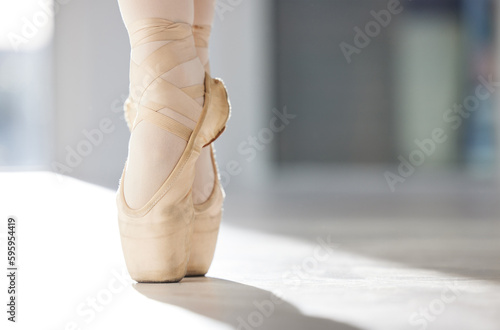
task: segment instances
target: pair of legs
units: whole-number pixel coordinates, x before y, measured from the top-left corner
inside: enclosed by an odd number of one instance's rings
[[[137,90],[138,92],[134,102],[141,103],[143,96],[156,87],[144,83],[155,79],[147,79],[148,71],[152,75],[161,72],[161,78],[172,87],[164,91],[167,102],[161,104],[159,113],[185,125],[192,130],[196,125],[196,119],[201,111],[205,97],[197,95],[191,99],[176,100],[172,89],[187,91],[192,87],[202,85],[204,81],[205,71],[209,71],[208,40],[215,10],[215,0],[118,0],[122,17],[127,28],[132,45],[130,89],[132,97]],[[172,171],[186,146],[186,141],[173,134],[144,120],[135,127],[132,133],[129,146],[129,154],[124,185],[125,200],[131,208],[140,208],[152,197]],[[194,204],[203,203],[209,196],[214,186],[214,172],[209,147],[204,147],[197,161],[192,194]],[[176,63],[165,72],[157,70],[161,65],[161,58],[156,61],[151,55],[157,50],[168,43],[172,43],[172,54],[164,54]],[[176,29],[176,23],[192,26],[192,34],[178,39],[161,38],[163,30]],[[144,36],[145,22],[156,18],[163,19],[172,23],[169,27],[148,27],[148,34]],[[144,69],[146,73],[134,75],[132,68],[140,66],[148,60],[148,66]],[[153,93],[162,94],[161,85]],[[173,31],[168,31],[167,36],[171,36]],[[188,55],[195,53],[195,57]],[[168,106],[179,104],[181,106]]]

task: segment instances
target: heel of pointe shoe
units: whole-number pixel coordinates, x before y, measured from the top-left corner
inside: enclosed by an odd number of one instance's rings
[[[193,225],[193,231],[191,241],[191,251],[186,276],[202,276],[207,273],[211,265],[214,256],[222,214],[222,192],[218,187],[212,199],[200,205],[195,205],[195,221]]]
[[[213,191],[207,200],[203,203],[194,205],[194,212],[195,216],[193,226],[193,232],[191,242],[191,251],[186,276],[202,276],[207,273],[211,265],[213,259],[217,241],[219,229],[222,218],[222,207],[224,199],[224,192],[220,183],[213,146],[210,146],[211,150],[211,158],[214,170],[215,180]]]
[[[208,232],[194,232],[192,236],[192,241],[197,243],[192,245],[191,252],[191,257],[195,257],[195,259],[189,263],[186,274],[186,276],[204,276],[208,271],[211,265],[213,258],[215,250],[219,228],[218,227]]]

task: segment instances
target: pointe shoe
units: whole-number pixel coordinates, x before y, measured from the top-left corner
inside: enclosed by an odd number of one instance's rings
[[[148,203],[139,209],[131,209],[125,201],[123,183],[126,174],[124,170],[120,183],[117,199],[119,226],[123,252],[128,270],[131,277],[138,282],[175,282],[180,280],[186,275],[188,263],[190,257],[192,237],[193,232],[197,233],[195,237],[201,237],[206,241],[212,242],[198,234],[199,230],[193,231],[195,223],[195,214],[199,214],[199,210],[195,209],[192,202],[191,189],[194,173],[194,167],[202,147],[209,145],[222,133],[229,115],[229,105],[226,92],[222,81],[210,78],[207,73],[205,83],[206,88],[205,97],[205,104],[199,122],[189,138],[187,146],[174,170]],[[215,201],[223,197],[217,193],[212,195]],[[194,248],[195,253],[198,254],[198,248]]]
[[[220,225],[222,219],[223,203],[225,196],[224,191],[220,183],[219,175],[215,157],[215,150],[213,144],[209,145],[215,180],[213,191],[206,201],[200,204],[194,204],[194,220],[189,261],[187,267],[187,271],[185,276],[204,276],[208,271],[213,259]],[[125,104],[125,117],[128,123],[132,123],[135,117],[135,108],[128,98]]]
[[[215,150],[213,144],[209,145],[215,180],[213,191],[206,201],[200,204],[194,204],[194,221],[191,242],[190,256],[188,262],[186,276],[204,276],[208,271],[213,259],[220,225],[222,218],[222,210],[225,194],[220,182],[218,170],[215,157]],[[208,47],[208,40],[210,33],[210,25],[203,26],[197,25],[193,27],[193,33],[196,47]],[[129,129],[131,129],[137,115],[137,107],[135,103],[131,98],[127,98],[124,105],[125,117]],[[210,71],[208,61],[205,65],[206,72]]]
[[[159,106],[164,95],[148,95],[148,91],[144,91],[140,105],[131,100],[126,103],[126,108],[132,106],[138,108],[133,125],[137,126],[144,119],[186,140],[187,145],[178,162],[171,173],[151,199],[139,209],[132,209],[127,204],[124,193],[124,180],[126,173],[126,165],[123,172],[117,196],[118,217],[121,241],[126,264],[131,277],[138,282],[175,282],[181,280],[187,272],[191,249],[191,241],[194,228],[196,211],[192,200],[191,191],[195,170],[195,165],[202,148],[211,144],[224,130],[230,111],[226,90],[222,82],[206,74],[204,85],[204,105],[194,130],[190,131],[182,124],[158,112],[164,106]],[[199,95],[200,89],[196,86],[183,89],[183,92],[193,98]],[[160,70],[169,70],[169,65],[160,65]],[[158,19],[151,19],[155,25]],[[159,80],[160,84],[166,82]],[[174,104],[179,104],[176,99]],[[158,74],[154,79],[162,75]],[[152,53],[157,58],[157,54]]]
[[[208,271],[213,259],[220,225],[222,217],[222,210],[225,194],[220,182],[218,170],[215,157],[215,150],[212,143],[210,146],[210,152],[215,181],[212,193],[204,203],[194,205],[195,211],[195,219],[193,229],[190,258],[188,263],[186,276],[204,276]],[[211,25],[193,25],[193,35],[195,38],[195,44],[196,48],[208,48],[211,29]],[[210,73],[210,69],[209,62],[205,62],[204,67],[206,72]]]

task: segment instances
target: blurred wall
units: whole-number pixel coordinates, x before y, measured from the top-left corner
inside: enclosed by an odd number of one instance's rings
[[[116,1],[74,0],[62,6],[55,18],[54,53],[55,69],[56,145],[55,162],[70,169],[59,171],[65,174],[110,187],[116,187],[126,155],[127,147],[128,131],[120,109],[128,89],[128,74],[129,48],[127,34],[122,22]],[[103,121],[113,128],[103,133],[99,124]],[[97,134],[91,135],[97,130],[101,131],[102,139]]]

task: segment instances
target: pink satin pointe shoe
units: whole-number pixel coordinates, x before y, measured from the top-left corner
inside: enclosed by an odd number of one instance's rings
[[[168,177],[145,205],[136,209],[131,208],[126,201],[124,191],[124,179],[127,174],[125,165],[117,195],[118,218],[121,241],[126,264],[131,277],[138,282],[177,282],[187,275],[204,275],[208,269],[213,258],[222,209],[223,192],[216,175],[214,190],[206,202],[198,205],[193,205],[192,192],[196,162],[203,147],[210,147],[215,170],[215,160],[211,144],[223,132],[230,113],[230,107],[225,86],[221,81],[205,74],[204,84],[182,88],[176,87],[161,78],[162,74],[170,70],[181,62],[177,57],[173,56],[158,64],[158,59],[164,59],[163,52],[176,46],[175,41],[184,42],[189,35],[187,24],[169,22],[162,19],[149,19],[145,22],[140,22],[139,33],[148,32],[143,26],[151,26],[155,33],[161,25],[161,38],[168,34],[168,40],[174,40],[155,51],[139,65],[131,68],[131,75],[150,86],[154,81],[155,89],[143,89],[139,103],[129,97],[125,105],[126,114],[131,130],[146,121],[172,133],[186,141],[186,146],[178,162]],[[199,117],[190,119],[196,122],[195,128],[191,129],[158,111],[166,107],[184,113],[189,113],[189,108],[185,110],[181,108],[191,104],[194,99],[204,95],[204,104]],[[151,67],[159,71],[152,74]],[[158,91],[169,91],[162,94]],[[172,98],[174,94],[180,98]]]

